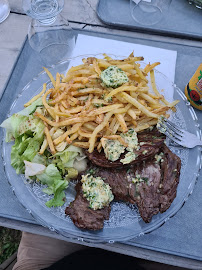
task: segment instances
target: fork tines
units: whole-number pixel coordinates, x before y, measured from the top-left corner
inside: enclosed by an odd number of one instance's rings
[[[172,140],[177,143],[180,143],[182,139],[183,135],[183,130],[182,130],[170,121],[168,119],[164,119],[164,120],[159,122],[159,128],[158,126],[159,131],[166,135],[166,136]]]

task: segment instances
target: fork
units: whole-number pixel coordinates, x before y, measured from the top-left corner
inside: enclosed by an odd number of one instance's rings
[[[157,127],[160,132],[164,134],[170,139],[176,143],[184,147],[189,148],[193,148],[196,146],[202,146],[202,140],[200,140],[197,136],[182,129],[177,126],[167,119],[165,117],[158,122]]]

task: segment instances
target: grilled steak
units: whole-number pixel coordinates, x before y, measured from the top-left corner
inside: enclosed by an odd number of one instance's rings
[[[125,166],[118,160],[114,162],[111,162],[105,158],[104,152],[99,153],[96,151],[90,154],[86,152],[89,159],[89,165],[88,169],[84,174],[89,173],[94,175],[95,177],[100,176],[105,182],[111,186],[112,192],[116,200],[119,200],[137,205],[140,214],[143,220],[147,223],[151,221],[152,217],[160,212],[161,214],[168,209],[176,196],[177,188],[179,181],[181,165],[180,158],[170,151],[168,147],[164,144],[165,136],[161,134],[155,129],[153,131],[142,132],[138,134],[138,141],[143,143],[137,152],[138,158],[133,162]],[[70,215],[71,218],[77,227],[94,230],[98,230],[103,228],[104,219],[109,219],[110,210],[110,206],[99,210],[94,210],[89,207],[89,202],[83,197],[82,192],[81,185],[80,183],[76,185],[77,195],[75,199],[66,210],[66,214]],[[147,149],[147,155],[142,153]]]
[[[122,154],[118,160],[112,162],[105,157],[105,155],[104,151],[100,152],[100,153],[96,150],[94,150],[91,154],[87,151],[85,152],[89,160],[95,165],[100,166],[98,167],[113,168],[118,168],[131,165],[132,164],[136,164],[141,162],[142,161],[150,159],[158,153],[160,147],[164,144],[165,136],[159,132],[155,129],[152,131],[148,132],[142,132],[138,134],[138,142],[143,143],[145,144],[141,145],[139,150],[134,150],[134,152],[137,156],[137,158],[129,164],[124,164],[119,161],[125,157],[125,153]]]
[[[137,207],[138,205],[139,212],[142,218],[145,222],[150,222],[152,216],[156,214],[160,211],[159,188],[161,181],[162,173],[161,169],[159,165],[154,161],[146,164],[146,166],[142,166],[136,170],[136,174],[139,174],[141,178],[146,179],[148,179],[147,182],[143,182],[139,184],[138,185],[137,189],[139,194],[137,202]]]
[[[179,181],[181,162],[179,158],[169,150],[167,146],[163,144],[162,148],[158,148],[158,154],[162,153],[162,159],[158,163],[153,155],[153,159],[139,163],[140,164],[133,165],[129,168],[114,168],[112,169],[95,167],[93,164],[89,171],[94,171],[94,175],[102,177],[104,181],[110,185],[113,193],[116,200],[120,200],[134,204],[137,204],[142,219],[147,223],[151,221],[152,216],[160,212],[162,213],[168,209],[176,196],[177,188]],[[134,179],[138,176],[142,181],[134,183]]]
[[[99,230],[103,228],[104,220],[108,220],[109,218],[111,207],[109,206],[99,210],[94,210],[90,208],[89,207],[89,201],[85,198],[83,196],[81,185],[79,182],[76,186],[77,195],[74,201],[70,203],[70,205],[66,208],[65,213],[70,216],[70,217],[76,226],[83,229],[95,230]]]
[[[161,196],[160,197],[160,206],[161,204],[160,211],[161,213],[165,212],[170,206],[176,196],[177,191],[177,187],[179,183],[180,174],[181,166],[181,162],[180,158],[173,153],[171,151],[166,145],[164,145],[163,150],[164,155],[162,164],[161,166],[163,175],[162,178],[163,179],[161,183],[160,192]]]

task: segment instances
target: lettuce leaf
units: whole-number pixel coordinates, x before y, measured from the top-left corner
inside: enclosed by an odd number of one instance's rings
[[[40,148],[41,144],[43,140],[43,136],[40,140],[38,137],[30,137],[29,135],[25,134],[22,135],[16,138],[15,143],[12,147],[11,152],[11,164],[16,171],[17,174],[25,172],[24,171],[24,160],[28,161],[32,161],[36,155]]]
[[[20,115],[28,116],[34,113],[37,107],[42,106],[43,106],[42,98],[41,97],[39,98],[30,105],[17,113]]]
[[[68,186],[68,181],[62,179],[60,173],[57,168],[54,164],[51,164],[47,166],[45,170],[42,174],[37,175],[37,178],[43,183],[41,184],[46,184],[48,187],[44,189],[43,188],[43,192],[48,193],[46,194],[50,195],[54,194],[54,197],[49,201],[45,204],[49,207],[55,207],[64,205],[65,197],[64,188],[65,190]]]
[[[59,169],[63,172],[63,174],[68,171],[68,168],[70,168],[74,167],[74,163],[76,158],[80,159],[79,160],[85,157],[82,151],[82,149],[71,145],[64,150],[60,152],[58,152],[54,155],[53,156],[53,163],[55,163]]]
[[[37,175],[37,178],[42,182],[40,183],[45,184],[49,186],[50,186],[54,184],[54,181],[56,181],[56,182],[61,180],[63,181],[60,173],[56,166],[53,164],[51,164],[47,166],[44,172],[44,173]]]
[[[39,163],[29,162],[25,160],[24,159],[25,167],[25,177],[28,179],[30,179],[31,176],[36,176],[34,175],[40,174],[44,172],[46,168],[46,166],[43,166],[45,165]]]
[[[43,122],[39,119],[32,116],[30,116],[30,113],[35,110],[37,106],[43,105],[42,100],[43,99],[39,98],[29,106],[21,111],[4,120],[0,126],[6,129],[6,142],[9,142],[28,131],[30,131],[37,132],[38,126],[41,122],[43,125]]]
[[[25,133],[32,135],[32,133],[33,133],[39,137],[41,137],[42,134],[41,133],[42,129],[44,129],[44,125],[42,121],[38,118],[33,116],[25,116],[18,114],[14,114],[9,118],[4,121],[1,125],[1,127],[6,128],[6,142],[9,142],[15,139],[21,135]]]
[[[17,174],[24,172],[24,160],[28,161],[32,161],[38,152],[43,141],[44,135],[44,124],[40,119],[33,116],[24,116],[20,114],[15,114],[3,122],[1,126],[5,127],[7,132],[7,141],[11,141],[11,140],[15,139],[15,142],[11,150],[11,164],[15,169]]]

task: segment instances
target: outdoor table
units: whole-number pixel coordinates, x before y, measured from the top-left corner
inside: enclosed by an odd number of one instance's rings
[[[168,248],[160,248],[160,244],[161,240],[158,234],[162,235],[167,228],[181,224],[179,220],[184,220],[184,225],[186,228],[187,241],[191,241],[189,236],[194,234],[195,228],[202,229],[202,222],[201,215],[198,217],[197,224],[189,219],[187,212],[191,210],[192,204],[199,207],[198,214],[200,213],[200,208],[202,204],[202,196],[198,195],[201,199],[196,203],[193,198],[200,193],[200,183],[202,176],[200,172],[200,176],[192,194],[183,207],[176,215],[155,231],[149,234],[124,243],[111,243],[96,244],[88,243],[73,239],[66,238],[38,224],[26,210],[22,206],[20,214],[24,219],[24,222],[14,215],[8,217],[0,214],[0,226],[47,236],[80,244],[93,247],[98,247],[104,249],[131,256],[161,263],[192,269],[202,269],[202,240],[199,235],[195,235],[196,246],[192,243],[192,249],[196,248],[198,253],[200,252],[201,257],[197,256],[194,258],[193,254],[189,254],[189,251],[180,253],[183,248],[184,234],[174,234],[172,239],[167,239]],[[183,38],[153,35],[137,32],[130,30],[121,30],[107,26],[100,21],[96,13],[96,7],[99,0],[65,0],[64,14],[70,23],[72,28],[81,30],[83,29],[96,32],[142,39],[149,39],[152,41],[160,41],[169,43],[182,44],[186,46],[196,46],[202,48],[202,44],[200,41]],[[26,37],[30,21],[29,17],[25,15],[21,5],[21,1],[10,0],[11,13],[7,19],[0,26],[0,97],[2,93]],[[4,207],[8,200],[11,207],[15,204],[20,204],[15,196],[12,192],[8,184],[7,190],[8,194],[2,194],[0,189],[0,208]],[[178,249],[178,256],[169,246],[170,242],[174,242]],[[202,112],[196,111],[200,123],[202,119]],[[186,227],[186,219],[190,226]]]

